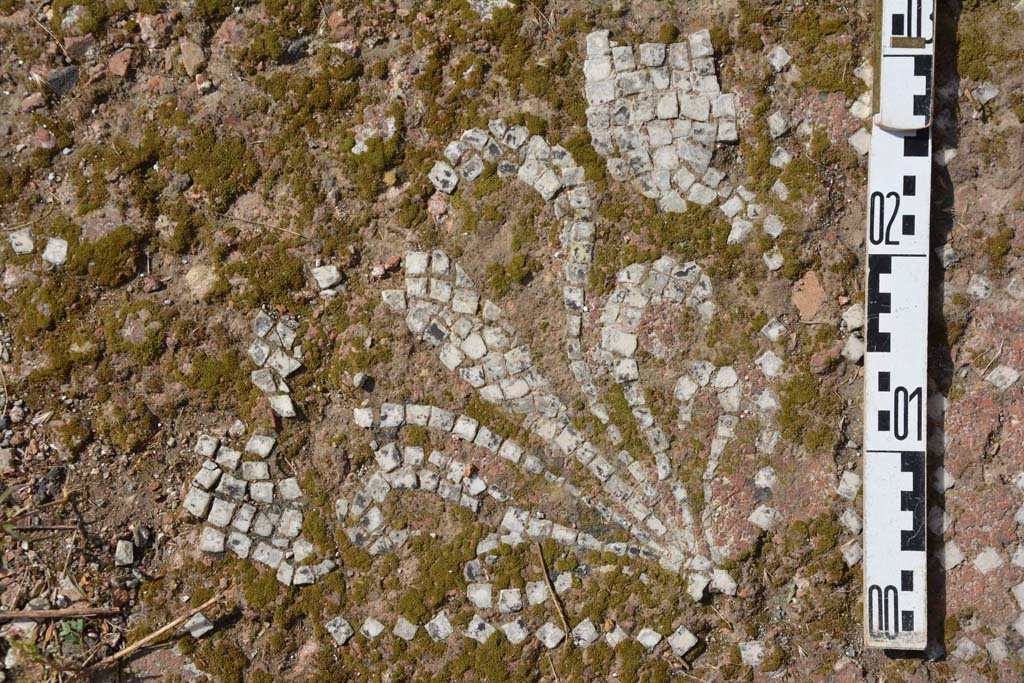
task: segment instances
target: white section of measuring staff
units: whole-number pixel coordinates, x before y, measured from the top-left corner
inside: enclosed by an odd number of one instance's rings
[[[874,116],[868,169],[867,310],[864,421],[864,634],[866,646],[908,650],[923,650],[927,645],[926,424],[930,198],[931,176],[931,102],[934,56],[934,0],[882,0],[879,90],[879,112]]]
[[[935,0],[883,0],[882,5],[878,124],[894,130],[917,130],[930,126],[934,54]]]

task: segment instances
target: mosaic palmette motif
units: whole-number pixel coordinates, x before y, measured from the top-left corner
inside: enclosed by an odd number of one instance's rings
[[[638,543],[639,555],[691,576],[697,600],[708,586],[722,592],[735,591],[735,581],[717,566],[723,559],[712,532],[717,507],[706,505],[700,520],[694,520],[685,486],[674,479],[669,439],[644,406],[636,361],[637,338],[634,326],[646,305],[692,305],[709,318],[714,312],[710,283],[693,263],[680,266],[670,259],[625,270],[603,314],[598,361],[586,361],[595,371],[616,373],[654,454],[663,454],[653,471],[624,452],[604,455],[569,420],[568,411],[542,371],[533,364],[529,348],[516,342],[516,333],[495,304],[482,299],[469,276],[443,252],[411,252],[405,258],[405,289],[383,291],[382,298],[391,309],[404,315],[410,331],[437,350],[441,363],[480,393],[482,398],[524,416],[522,427],[556,457],[577,459],[589,479],[575,489],[596,488],[596,493],[583,496],[603,518],[625,530]],[[682,421],[687,417],[686,405],[703,386],[715,391],[724,410],[704,476],[705,496],[710,501],[718,459],[734,433],[745,394],[734,369],[698,361],[677,386]],[[772,427],[775,393],[766,389],[758,400],[758,413],[765,424],[757,446],[770,454],[779,435]],[[380,427],[400,427],[411,406],[385,405],[381,410]],[[776,524],[776,512],[764,504],[750,514],[750,523],[766,529]],[[767,379],[781,372],[781,361],[769,351],[757,360]],[[356,423],[373,426],[373,411],[357,408]],[[414,407],[418,421],[429,424],[437,407],[425,415],[422,407]],[[490,446],[498,453],[506,445],[497,437]],[[774,476],[765,475],[763,486],[769,490],[774,484]],[[546,461],[536,457],[534,470],[539,463],[542,472]],[[546,472],[552,479],[563,475],[559,472]]]

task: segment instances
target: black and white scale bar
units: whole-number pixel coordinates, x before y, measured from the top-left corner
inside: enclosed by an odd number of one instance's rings
[[[872,133],[868,175],[867,318],[865,363],[864,510],[864,642],[871,647],[914,650],[925,648],[927,628],[926,541],[926,421],[929,235],[931,167],[930,130],[894,131],[878,125],[877,118]]]
[[[933,78],[935,9],[935,0],[882,0],[879,88],[879,109],[877,122],[884,127],[895,130],[917,130],[930,126]]]

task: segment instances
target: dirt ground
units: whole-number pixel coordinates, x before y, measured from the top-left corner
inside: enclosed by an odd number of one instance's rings
[[[863,647],[860,556],[861,493],[844,489],[861,471],[862,356],[844,351],[861,336],[849,313],[863,303],[866,160],[850,142],[868,123],[855,104],[870,92],[875,2],[582,2],[575,0],[385,2],[90,0],[33,3],[0,1],[0,389],[0,539],[0,681],[592,681],[1009,681],[1024,680],[1024,183],[1024,4],[1005,0],[940,1],[936,34],[929,343],[929,649],[909,657]],[[626,461],[654,470],[657,458],[643,438],[647,417],[667,432],[672,479],[648,481],[649,504],[674,536],[690,514],[712,563],[674,566],[645,555],[555,542],[498,543],[513,504],[607,544],[650,540],[658,525],[631,530],[602,512],[607,488],[522,414],[489,402],[381,298],[396,289],[412,307],[407,251],[445,252],[501,314],[503,329],[529,356],[570,423],[628,478]],[[722,183],[786,224],[777,237],[758,227],[737,241],[717,204],[672,214],[613,173],[588,124],[584,69],[589,33],[605,28],[620,45],[672,44],[708,28],[721,91],[736,94],[738,140],[712,144]],[[568,356],[564,276],[574,255],[563,237],[565,202],[544,198],[493,163],[449,194],[430,181],[450,142],[499,118],[568,151],[585,173],[595,228],[577,361]],[[287,575],[231,551],[209,552],[211,526],[189,511],[197,471],[233,451],[276,490],[274,525],[294,508],[300,524],[284,543]],[[637,417],[603,350],[602,326],[625,268],[664,257],[698,264],[713,289],[713,311],[656,297],[637,323],[637,385],[649,410]],[[479,507],[416,489],[373,502],[402,544],[371,554],[337,506],[356,507],[391,441],[439,453],[458,480],[487,479]],[[427,404],[465,415],[543,458],[547,476],[421,426],[382,425],[382,404]],[[289,339],[273,347],[302,365],[261,390],[253,361],[254,321],[262,310]],[[729,410],[724,393],[698,392],[683,420],[677,382],[701,360],[736,372],[737,409]],[[549,576],[569,586],[557,598],[510,612],[498,607],[498,591],[538,585]],[[590,619],[598,642],[547,648],[537,635],[543,623],[564,630]],[[107,659],[203,605],[213,628],[195,638],[180,622],[122,660]],[[481,642],[462,636],[478,618],[496,627],[520,618],[530,636],[516,644],[500,630]],[[581,388],[580,367],[592,367],[598,402],[608,407],[610,432]],[[435,640],[426,625],[442,611],[455,633]],[[475,602],[468,591],[482,582],[495,589],[495,606]],[[254,434],[277,438],[269,455],[246,450]],[[340,617],[357,633],[342,644],[329,624]],[[767,119],[778,111],[790,125],[776,138]],[[794,157],[784,170],[768,162],[777,147]],[[792,61],[774,70],[768,56],[779,45]],[[420,628],[409,641],[393,630],[403,619]],[[47,610],[39,620],[3,616],[18,610]],[[693,599],[695,575],[717,578]],[[649,648],[639,638],[647,628],[665,638]],[[772,319],[785,326],[781,338],[761,332]],[[373,409],[373,427],[358,424],[359,408]],[[696,639],[683,649],[669,636],[685,632]],[[768,351],[782,363],[777,373],[764,370]],[[752,523],[761,508],[771,509],[772,523]],[[302,493],[282,503],[291,481]],[[221,444],[203,456],[204,436]]]

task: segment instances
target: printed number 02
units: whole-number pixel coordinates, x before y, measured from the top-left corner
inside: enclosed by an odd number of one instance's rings
[[[916,440],[922,440],[922,389],[918,388],[911,392],[905,387],[899,386],[894,390],[893,428],[896,439],[903,440],[908,437],[911,425],[910,415],[912,402],[916,402],[916,415],[914,419],[916,426]]]
[[[890,192],[884,196],[882,192],[876,191],[871,194],[869,206],[869,239],[872,244],[898,245],[899,241],[891,239],[891,229],[899,210],[900,202],[900,195],[896,192]],[[894,205],[891,214],[886,221],[886,199],[893,199]]]

